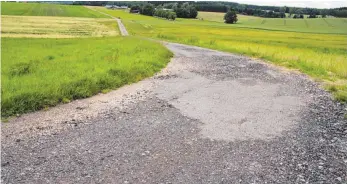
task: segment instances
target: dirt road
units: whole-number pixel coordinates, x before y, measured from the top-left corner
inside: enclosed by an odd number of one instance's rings
[[[301,74],[285,71],[245,57],[180,44],[166,43],[167,47],[176,55],[164,70],[156,76],[109,93],[59,106],[48,110],[25,115],[2,125],[2,183],[342,183],[347,181],[347,123],[344,117],[345,107],[333,101],[328,93],[318,88],[317,84],[311,81]]]
[[[122,22],[120,18],[115,17],[111,15],[97,10],[92,7],[88,6],[85,6],[88,8],[92,10],[102,14],[110,17],[116,20],[117,22],[120,33],[120,35],[125,36],[129,36],[129,34],[127,30]]]

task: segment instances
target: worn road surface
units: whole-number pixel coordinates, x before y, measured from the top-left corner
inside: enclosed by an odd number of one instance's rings
[[[27,114],[2,124],[2,183],[176,183],[347,183],[347,121],[344,117],[346,107],[332,100],[331,96],[302,74],[275,67],[246,57],[189,46],[170,43],[164,43],[176,55],[164,70],[153,77],[108,93],[58,106],[45,111]]]

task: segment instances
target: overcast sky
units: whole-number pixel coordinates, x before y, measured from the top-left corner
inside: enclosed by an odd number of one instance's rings
[[[236,2],[244,4],[264,5],[281,6],[301,7],[321,8],[330,8],[347,7],[347,0],[229,0],[232,2]]]

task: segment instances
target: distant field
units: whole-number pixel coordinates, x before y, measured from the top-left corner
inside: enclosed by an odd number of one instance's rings
[[[168,63],[172,53],[165,48],[161,44],[142,39],[118,37],[106,37],[104,38],[84,38],[60,39],[38,38],[2,38],[2,51],[1,74],[2,91],[1,112],[3,117],[37,110],[75,99],[88,97],[101,92],[117,88],[125,84],[135,82],[152,75],[157,72]]]
[[[62,38],[81,37],[92,36],[96,37],[105,36],[114,36],[118,35],[118,26],[115,20],[111,19],[93,18],[82,18],[68,17],[30,16],[5,16],[5,15],[1,17],[1,37],[29,37],[52,38]]]
[[[240,27],[244,27],[260,29],[273,30],[291,31],[300,32],[323,33],[347,34],[347,18],[330,18],[300,19],[296,19],[288,18],[284,19],[278,18],[264,18],[252,16],[238,15],[238,22],[234,26]],[[198,12],[198,18],[202,18],[203,20],[219,22],[224,22],[223,18],[225,13],[211,12]]]
[[[323,34],[295,32],[253,29],[216,22],[187,19],[178,19],[175,21],[169,21],[147,16],[138,15],[119,10],[108,10],[104,8],[97,8],[99,10],[121,18],[131,35],[148,37],[210,48],[225,51],[247,55],[252,57],[261,58],[279,65],[297,69],[325,83],[327,88],[332,91],[337,99],[347,101],[347,36],[333,33]]]
[[[82,6],[62,5],[55,4],[39,3],[28,3],[20,2],[22,3],[10,2],[1,2],[1,15],[11,15],[34,16],[53,16],[74,17],[78,17],[101,18],[108,18],[107,16],[100,14]]]
[[[200,11],[199,13],[198,11],[198,17],[196,18],[209,21],[224,22],[224,17],[225,13],[215,12],[204,12]],[[238,14],[238,21],[241,22],[247,21],[253,19],[260,19],[260,17],[253,16],[249,16],[243,15]]]

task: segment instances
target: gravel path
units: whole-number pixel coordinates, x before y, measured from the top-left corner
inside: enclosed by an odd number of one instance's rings
[[[321,89],[313,82],[303,75],[272,66],[249,58],[180,44],[166,43],[166,45],[175,55],[167,67],[160,73],[153,77],[108,93],[58,106],[47,111],[42,111],[22,116],[2,125],[2,183],[345,183],[347,179],[347,121],[344,117],[346,107],[331,100],[330,95]]]
[[[109,14],[102,12],[99,11],[93,8],[91,8],[87,6],[86,7],[92,10],[102,14],[110,17],[116,20],[118,24],[119,29],[122,36],[127,36],[129,35],[126,28],[125,27],[120,18],[117,18]]]
[[[116,18],[120,31],[122,36],[128,36],[129,35],[125,27],[120,19]]]

